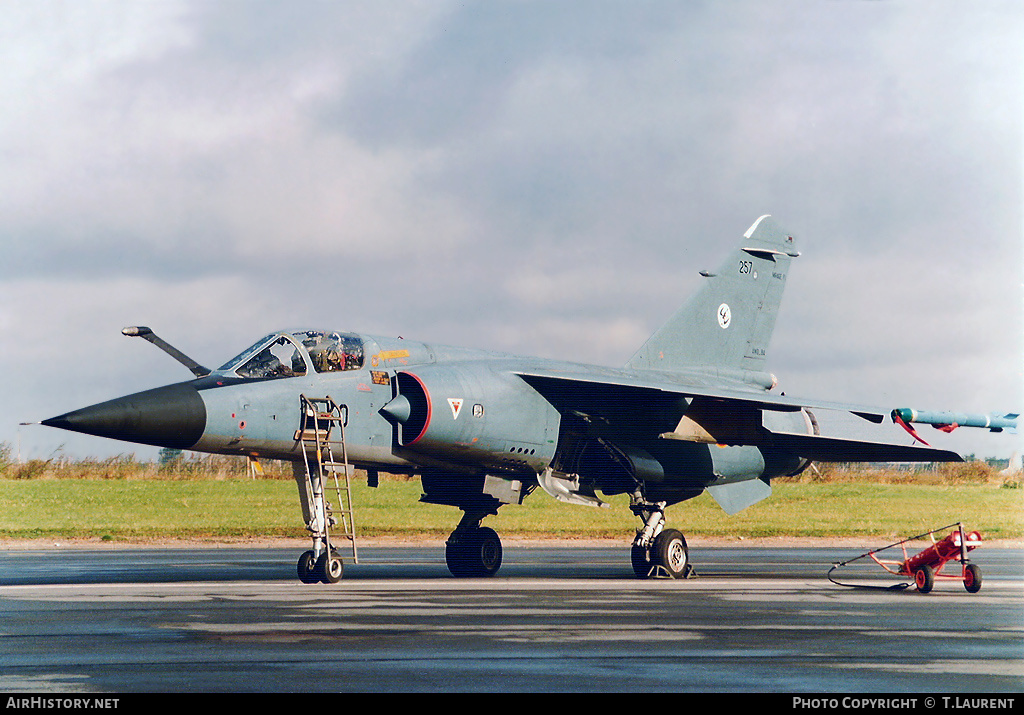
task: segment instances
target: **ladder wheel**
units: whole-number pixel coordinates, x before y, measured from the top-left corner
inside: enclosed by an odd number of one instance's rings
[[[299,580],[303,583],[310,584],[315,583],[320,580],[317,570],[317,564],[313,553],[310,549],[300,555],[297,565],[297,573]]]

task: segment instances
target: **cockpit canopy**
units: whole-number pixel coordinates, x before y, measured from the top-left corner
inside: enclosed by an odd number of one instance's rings
[[[319,373],[355,370],[362,368],[364,361],[364,344],[362,338],[354,334],[311,330],[273,333],[264,337],[219,368],[218,372],[231,373],[239,377],[254,379],[271,379],[302,376],[311,368]]]

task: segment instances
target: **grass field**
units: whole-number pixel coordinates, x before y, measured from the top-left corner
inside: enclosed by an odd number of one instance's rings
[[[274,537],[304,537],[296,488],[291,478],[127,478],[123,476],[102,478],[0,478],[0,539],[97,539],[134,542],[152,539],[210,539]],[[812,481],[775,481],[772,497],[730,517],[707,495],[668,508],[668,522],[693,536],[748,538],[778,536],[805,537],[869,537],[892,541],[960,521],[969,530],[980,530],[986,540],[1024,538],[1024,488],[994,480],[936,480],[923,476],[886,480],[861,474],[859,479],[851,477]],[[486,522],[504,536],[629,539],[640,522],[629,512],[627,497],[610,497],[611,509],[565,505],[537,491],[520,506],[506,506]],[[451,531],[462,514],[456,508],[419,503],[420,481],[385,477],[377,489],[368,488],[363,480],[353,482],[357,529],[360,536],[444,537]]]

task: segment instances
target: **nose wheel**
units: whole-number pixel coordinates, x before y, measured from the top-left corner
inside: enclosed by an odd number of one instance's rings
[[[309,550],[300,555],[297,565],[297,574],[299,579],[302,583],[309,584],[315,583],[320,580],[316,573],[317,561],[313,551]]]
[[[319,583],[336,584],[342,580],[345,565],[335,549],[325,551],[318,556],[311,550],[307,550],[300,555],[296,568],[298,577],[301,582],[307,584]]]

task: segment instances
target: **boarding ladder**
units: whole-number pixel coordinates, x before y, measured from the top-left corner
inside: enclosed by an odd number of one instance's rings
[[[345,424],[347,420],[347,407],[339,405],[329,396],[321,398],[311,398],[301,395],[302,423],[294,438],[301,443],[305,464],[307,485],[312,502],[310,506],[313,513],[322,515],[322,533],[313,533],[314,540],[322,539],[325,550],[330,553],[332,549],[330,528],[341,524],[341,537],[350,541],[353,563],[358,563],[358,556],[351,490],[351,479],[355,469],[349,464],[345,436]],[[337,507],[325,498],[325,486],[328,482],[328,475],[332,478],[337,501]],[[341,460],[337,461],[334,456],[335,447],[340,447]]]

